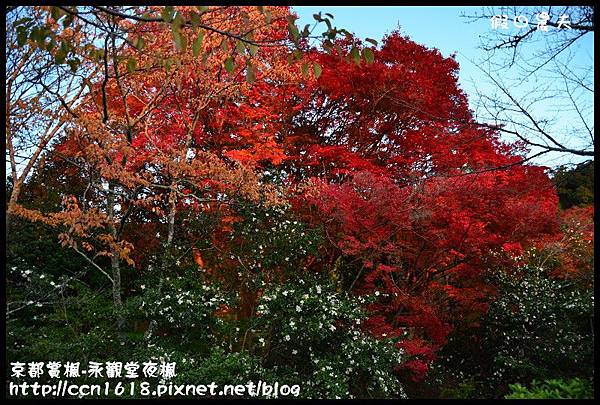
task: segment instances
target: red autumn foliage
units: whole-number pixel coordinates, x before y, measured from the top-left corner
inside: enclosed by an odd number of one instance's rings
[[[343,54],[331,54],[313,49],[305,57],[322,65],[321,77],[288,77],[280,72],[287,63],[283,54],[267,50],[261,52],[264,64],[276,68],[260,70],[252,87],[242,83],[245,78],[231,75],[217,80],[218,64],[198,75],[195,64],[179,80],[179,91],[166,93],[146,120],[144,129],[133,132],[131,144],[114,151],[113,159],[119,161],[128,155],[123,171],[130,173],[143,172],[151,178],[160,169],[163,178],[179,175],[178,168],[164,163],[187,143],[192,117],[196,117],[190,148],[197,153],[209,151],[228,164],[235,160],[253,168],[272,168],[287,173],[287,185],[297,185],[309,179],[314,184],[294,201],[293,208],[314,224],[323,225],[335,246],[324,246],[325,255],[333,260],[340,255],[354,259],[358,266],[340,269],[357,282],[351,284],[355,294],[382,292],[378,300],[369,307],[372,315],[365,326],[376,336],[400,336],[407,331],[408,336],[401,345],[411,359],[401,367],[420,380],[457,322],[477,326],[477,316],[485,311],[493,287],[485,284],[481,276],[484,269],[507,258],[490,254],[500,250],[517,257],[532,240],[555,240],[558,233],[558,197],[543,167],[521,164],[521,147],[502,143],[497,132],[475,125],[466,97],[457,85],[458,63],[393,32],[375,52],[375,63],[357,65],[346,58],[354,39],[338,41]],[[235,218],[223,207],[220,231],[211,235],[214,245],[225,251]],[[129,96],[129,115],[139,115],[153,95],[140,90]],[[198,96],[213,85],[222,88],[235,85],[236,93],[204,100],[198,113]],[[108,86],[111,115],[123,119],[125,106],[112,84]],[[194,179],[214,192],[235,188],[219,178]],[[159,89],[165,76],[148,74],[143,89]],[[87,147],[70,139],[61,147],[75,155]],[[193,202],[177,205],[180,210],[217,210]],[[571,224],[587,212],[572,211],[563,220]],[[244,302],[253,303],[256,297],[251,291],[243,290]],[[218,266],[235,269],[239,263],[233,259]],[[138,246],[153,244],[146,238],[134,238]],[[276,25],[264,37],[281,35]],[[194,251],[194,261],[204,268],[204,260]],[[220,308],[223,317],[230,308]],[[163,50],[166,44],[154,43]]]
[[[457,321],[477,326],[477,315],[485,311],[493,288],[484,284],[480,276],[486,267],[500,259],[489,254],[503,247],[516,254],[534,238],[558,234],[557,196],[544,168],[519,164],[519,148],[500,143],[496,133],[474,127],[464,96],[456,84],[456,63],[395,34],[387,38],[373,65],[362,68],[327,55],[320,59],[325,67],[315,99],[318,107],[327,106],[314,125],[314,136],[298,162],[307,163],[319,189],[309,195],[309,200],[318,210],[318,222],[326,224],[343,254],[360,259],[362,266],[354,289],[359,293],[380,290],[387,294],[370,308],[374,314],[368,325],[375,334],[397,335],[402,330],[410,331],[409,344],[414,339],[429,349],[427,357],[415,351],[416,359],[407,366],[419,378]],[[311,128],[304,126],[301,131],[308,134]]]

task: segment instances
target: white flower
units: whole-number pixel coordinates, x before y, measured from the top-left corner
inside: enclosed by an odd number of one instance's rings
[[[140,288],[143,290],[146,288],[145,285],[141,285]]]
[[[333,324],[332,325],[331,324],[329,328],[331,331],[335,331],[336,329],[336,328]]]
[[[294,349],[292,352],[293,355],[296,355],[298,353],[297,350]]]
[[[320,294],[322,292],[321,287],[322,286],[317,286],[316,289],[317,293]]]
[[[375,293],[376,296],[379,296],[380,294],[379,290],[378,292],[377,290]]]
[[[301,307],[297,305],[296,307],[296,311],[299,312],[301,312]]]
[[[290,339],[291,339],[289,335],[287,335],[283,338],[285,339],[283,340],[290,341]]]

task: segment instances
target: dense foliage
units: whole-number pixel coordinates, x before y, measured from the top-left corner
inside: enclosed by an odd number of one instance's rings
[[[594,203],[594,160],[578,164],[575,168],[570,168],[563,166],[559,167],[554,173],[553,180],[556,185],[557,191],[560,201],[561,207],[567,209],[576,206],[585,206]]]
[[[588,381],[575,378],[571,380],[566,381],[554,379],[552,380],[546,380],[542,382],[534,381],[531,388],[529,389],[518,384],[511,385],[511,391],[509,395],[505,396],[506,399],[593,399],[593,385]]]
[[[9,361],[121,361],[159,359],[177,362],[177,382],[189,384],[269,381],[301,385],[301,398],[395,398],[408,396],[505,396],[511,383],[554,378],[593,377],[593,207],[580,207],[561,212],[557,192],[546,168],[523,162],[523,145],[503,143],[497,130],[477,124],[457,83],[458,63],[395,32],[367,45],[351,35],[326,40],[317,48],[293,28],[294,19],[287,7],[214,7],[140,8],[137,20],[111,15],[112,46],[107,35],[103,53],[87,41],[85,23],[51,7],[36,8],[36,18],[54,28],[58,37],[75,39],[66,54],[81,52],[73,70],[84,75],[89,92],[68,109],[63,131],[15,197],[6,201],[11,218],[7,256],[7,351]],[[40,46],[37,34],[17,40],[23,48],[46,52],[56,60],[56,49]],[[240,39],[239,27],[251,27],[252,36]],[[114,39],[126,32],[128,42]]]

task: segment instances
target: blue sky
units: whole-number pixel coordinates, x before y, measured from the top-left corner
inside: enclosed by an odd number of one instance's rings
[[[346,28],[360,38],[370,37],[379,41],[387,34],[396,29],[416,42],[431,48],[437,48],[445,57],[457,52],[456,58],[460,65],[459,85],[464,89],[472,104],[476,99],[477,91],[491,94],[493,87],[476,64],[485,57],[485,52],[479,48],[481,42],[480,37],[487,34],[492,30],[490,21],[482,19],[474,22],[462,16],[481,12],[481,7],[438,6],[434,7],[414,6],[296,6],[292,9],[299,15],[298,26],[315,23],[313,14],[320,11],[334,15],[333,26]],[[593,63],[593,33],[579,40],[573,57],[584,66]],[[550,154],[540,158],[537,162],[551,166],[582,160],[572,156]],[[576,118],[563,113],[560,121],[570,121]],[[511,27],[508,32],[513,32],[517,28]],[[538,111],[543,115],[545,111]]]
[[[466,19],[461,17],[461,13],[470,14],[479,11],[480,7],[430,7],[408,6],[350,6],[338,7],[316,6],[298,6],[292,8],[301,17],[297,24],[301,27],[308,23],[314,23],[313,14],[320,11],[330,13],[334,16],[333,25],[346,28],[361,38],[369,37],[379,41],[387,34],[399,27],[401,32],[420,44],[439,49],[444,56],[448,56],[458,50],[467,57],[474,58],[478,53],[479,35],[490,29],[490,24],[486,21],[478,21],[474,23],[468,24]],[[477,74],[476,69],[468,63],[461,63],[461,85],[466,84],[465,79]]]

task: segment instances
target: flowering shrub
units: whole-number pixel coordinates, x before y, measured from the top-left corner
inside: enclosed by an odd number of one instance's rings
[[[501,397],[506,394],[509,384],[517,382],[527,384],[535,379],[592,377],[594,348],[593,334],[594,306],[593,290],[583,287],[577,280],[552,277],[552,269],[539,267],[539,251],[527,250],[517,261],[527,258],[529,263],[518,266],[510,271],[496,271],[488,274],[488,280],[496,286],[497,292],[490,304],[488,313],[480,320],[481,329],[463,329],[452,335],[448,344],[440,354],[439,360],[434,366],[426,384],[448,393],[461,385],[468,386],[469,397]]]
[[[525,266],[512,273],[497,272],[493,277],[501,292],[491,304],[485,322],[487,345],[494,349],[495,377],[502,380],[513,379],[549,378],[555,375],[562,375],[569,370],[577,370],[584,372],[591,370],[593,354],[593,330],[594,299],[592,291],[579,289],[572,282],[551,278],[542,267]]]
[[[245,270],[254,270],[253,281],[263,281],[267,278],[275,277],[275,273],[293,274],[298,270],[298,266],[304,263],[308,257],[317,255],[319,246],[322,242],[321,230],[317,228],[311,228],[294,216],[288,206],[280,206],[267,209],[248,204],[237,209],[228,237],[226,253],[219,256],[222,262],[232,260],[237,268],[242,260]]]
[[[177,339],[180,345],[195,344],[200,342],[204,345],[214,343],[216,338],[220,334],[219,329],[223,327],[223,320],[219,317],[214,316],[219,309],[230,301],[224,294],[217,284],[202,283],[196,271],[188,268],[180,275],[166,277],[161,284],[146,285],[141,283],[140,290],[144,293],[136,298],[140,309],[148,320],[154,320],[161,341],[168,337]]]
[[[303,395],[314,398],[394,397],[404,397],[404,392],[394,370],[404,361],[403,351],[396,346],[399,339],[375,339],[361,327],[367,315],[362,306],[374,297],[353,297],[344,292],[337,291],[334,284],[328,280],[313,278],[298,278],[293,282],[268,287],[261,296],[258,307],[256,326],[260,331],[256,333],[254,350],[265,358],[265,365],[276,369],[285,368],[287,373],[302,382]]]

